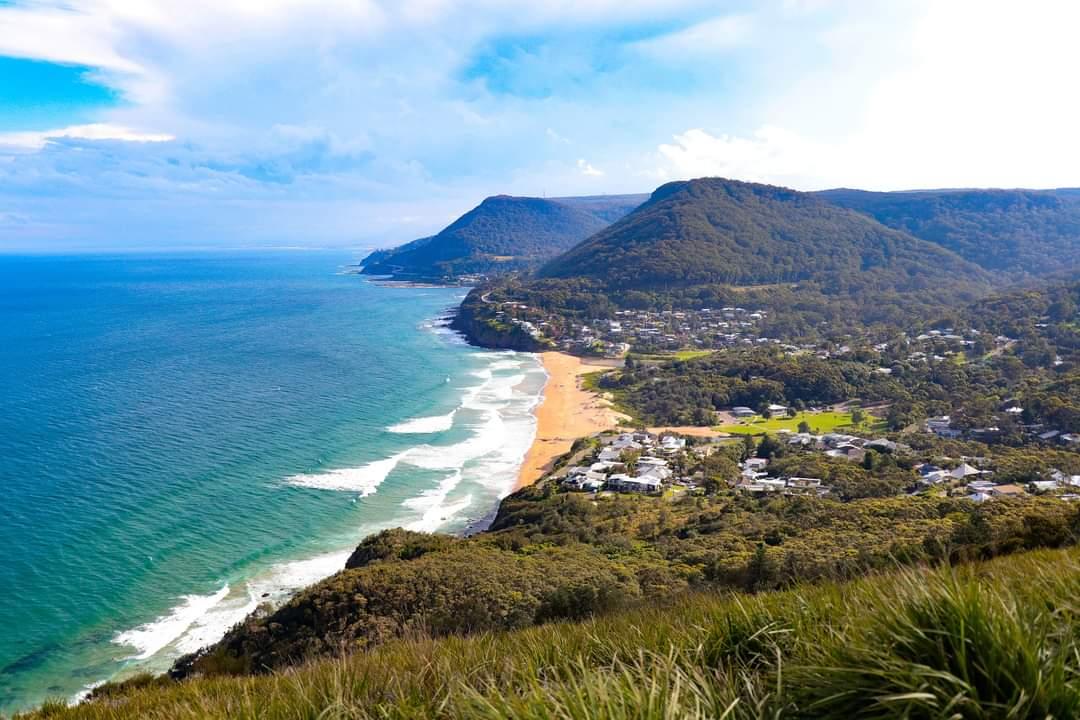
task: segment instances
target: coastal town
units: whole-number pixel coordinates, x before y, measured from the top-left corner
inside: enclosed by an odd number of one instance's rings
[[[683,495],[704,489],[708,480],[699,462],[733,443],[748,453],[737,465],[737,473],[719,479],[725,487],[760,498],[771,494],[829,496],[833,490],[823,479],[772,473],[769,458],[749,454],[755,444],[745,435],[741,440],[720,436],[687,438],[671,432],[654,433],[641,430],[601,434],[586,452],[580,452],[573,459],[580,462],[555,472],[552,476],[568,491]],[[1065,500],[1080,500],[1080,476],[1052,468],[1046,477],[1025,483],[996,482],[992,459],[969,456],[941,459],[941,465],[919,460],[910,446],[883,438],[869,439],[840,432],[820,433],[779,431],[778,442],[788,451],[820,455],[831,460],[866,463],[869,452],[894,456],[913,471],[910,485],[903,490],[910,495],[931,493],[983,502],[997,498],[1029,494],[1054,494]]]

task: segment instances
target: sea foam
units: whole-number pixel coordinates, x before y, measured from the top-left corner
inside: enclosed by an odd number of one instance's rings
[[[299,474],[286,479],[287,483],[294,486],[318,489],[355,492],[365,497],[372,494],[397,466],[407,453],[400,453],[388,458],[371,462],[361,467],[330,470],[320,473]]]
[[[459,407],[449,415],[417,418],[399,424],[394,432],[438,432],[459,423],[469,433],[465,440],[448,445],[422,444],[361,466],[292,476],[285,481],[290,485],[323,490],[355,492],[368,497],[400,466],[447,472],[437,485],[400,503],[406,515],[388,518],[379,527],[404,526],[411,530],[431,532],[464,518],[472,512],[487,514],[492,503],[513,490],[519,467],[536,431],[532,410],[539,401],[540,382],[534,392],[521,389],[522,382],[533,373],[544,372],[533,356],[520,354],[484,353],[485,367],[468,374],[482,382],[463,389]],[[113,642],[135,649],[132,658],[161,667],[179,655],[197,650],[220,640],[228,630],[264,603],[279,605],[297,589],[312,584],[343,568],[352,548],[304,560],[277,564],[244,581],[226,584],[213,594],[184,596],[178,605],[154,621],[117,635]]]
[[[429,434],[446,431],[452,428],[457,411],[455,410],[445,415],[414,418],[404,422],[387,427],[388,432],[399,434]]]
[[[184,597],[182,603],[157,620],[119,634],[115,639],[116,643],[134,648],[136,652],[135,659],[148,659],[175,641],[185,633],[189,627],[216,605],[229,595],[229,586],[226,585],[216,592],[208,595],[189,595]]]

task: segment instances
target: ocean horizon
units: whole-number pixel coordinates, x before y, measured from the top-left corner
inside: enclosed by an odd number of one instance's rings
[[[357,258],[337,251],[0,257],[0,377],[4,383],[0,403],[0,538],[9,555],[0,572],[0,713],[29,708],[48,698],[70,699],[103,681],[142,671],[163,671],[179,656],[209,644],[263,603],[278,603],[293,591],[340,570],[358,539],[386,527],[462,533],[482,529],[500,499],[512,490],[536,427],[533,413],[547,378],[540,361],[530,354],[485,351],[466,345],[443,321],[465,289],[384,287],[349,271]]]

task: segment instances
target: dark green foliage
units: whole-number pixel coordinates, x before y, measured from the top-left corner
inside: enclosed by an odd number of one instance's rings
[[[588,198],[550,199],[496,196],[487,199],[435,236],[414,241],[394,249],[374,252],[364,260],[364,271],[369,274],[432,280],[451,279],[462,274],[497,274],[528,269],[572,247],[630,210],[641,201],[639,196],[619,196]]]
[[[840,209],[811,195],[784,188],[711,178],[666,184],[654,192],[649,201],[623,219],[543,267],[539,274],[551,278],[595,278],[610,289],[666,290],[712,284],[751,285],[814,282],[827,294],[843,294],[875,288],[936,293],[942,282],[954,287],[983,279],[981,270],[939,247],[885,227],[863,215]]]
[[[308,658],[371,648],[399,637],[460,635],[519,628],[560,619],[580,619],[646,600],[670,599],[692,589],[742,589],[762,592],[806,581],[851,577],[898,563],[986,558],[1027,548],[1071,543],[1080,520],[1076,506],[1049,498],[1021,498],[977,505],[967,501],[918,497],[875,497],[892,493],[888,472],[909,479],[900,468],[873,475],[854,464],[836,461],[821,474],[838,484],[849,498],[872,497],[848,502],[808,497],[754,499],[741,495],[687,496],[678,501],[630,496],[607,497],[595,502],[582,494],[557,492],[549,482],[531,486],[504,500],[491,531],[462,540],[389,530],[361,544],[353,567],[313,586],[270,615],[249,618],[208,651],[182,660],[175,669],[176,676],[260,672],[295,664]],[[797,455],[774,463],[796,463]]]
[[[883,193],[844,189],[821,192],[819,196],[837,205],[863,212],[884,224],[946,248],[987,269],[1018,274],[1051,275],[1080,267],[1080,195],[1051,191],[1011,190],[956,190]]]
[[[353,569],[363,567],[377,561],[392,560],[409,560],[417,558],[429,552],[449,549],[455,541],[453,537],[442,535],[413,532],[396,528],[382,531],[365,539],[360,543],[346,562],[345,569]]]

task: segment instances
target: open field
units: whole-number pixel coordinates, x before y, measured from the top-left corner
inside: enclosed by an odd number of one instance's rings
[[[799,424],[804,421],[809,425],[810,431],[818,434],[845,430],[873,432],[884,428],[884,421],[865,412],[865,419],[857,426],[853,423],[851,412],[845,411],[831,410],[820,412],[801,412],[793,417],[784,416],[775,416],[769,419],[757,417],[738,422],[723,424],[715,429],[721,432],[742,435],[751,435],[774,434],[782,430],[787,430],[794,433],[798,431]]]

